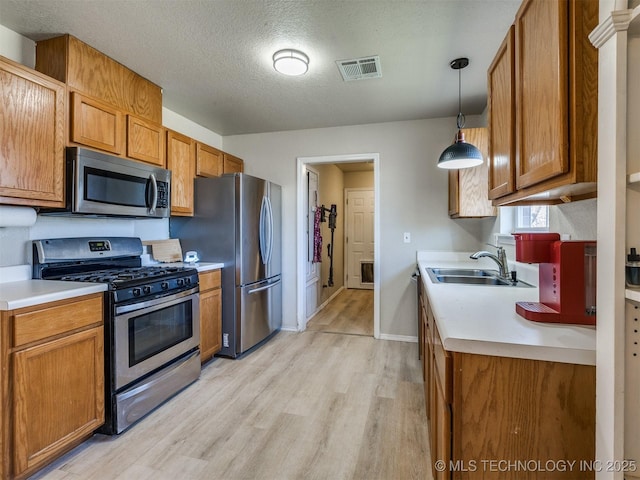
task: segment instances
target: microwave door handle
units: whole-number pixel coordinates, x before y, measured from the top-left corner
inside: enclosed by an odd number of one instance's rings
[[[149,214],[155,214],[156,209],[157,205],[158,195],[158,188],[156,179],[154,174],[150,174],[149,178],[149,182],[151,186],[151,201],[149,206]]]

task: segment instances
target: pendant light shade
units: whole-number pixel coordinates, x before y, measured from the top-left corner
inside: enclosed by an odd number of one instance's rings
[[[482,154],[478,148],[471,144],[464,141],[464,133],[459,129],[455,142],[443,151],[438,161],[438,167],[446,169],[460,169],[474,167],[482,164],[484,161]]]
[[[461,129],[464,128],[465,118],[461,110],[461,87],[460,70],[466,67],[470,61],[466,58],[459,58],[452,61],[449,66],[453,69],[458,70],[459,74],[459,112],[457,118],[457,124],[458,132],[454,143],[445,149],[440,156],[437,166],[444,169],[460,169],[474,167],[482,164],[484,161],[482,154],[477,147],[464,141],[464,134]]]

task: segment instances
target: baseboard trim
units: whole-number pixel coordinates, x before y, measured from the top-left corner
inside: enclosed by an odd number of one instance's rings
[[[307,323],[322,310],[340,293],[346,288],[342,285],[339,289],[317,308],[315,312],[309,317],[306,320]]]
[[[297,328],[293,327],[286,327],[284,326],[280,328],[281,331],[298,332],[300,331]]]
[[[417,336],[408,336],[398,335],[384,334],[380,334],[379,339],[382,340],[396,341],[403,342],[414,343],[418,343],[418,339]]]

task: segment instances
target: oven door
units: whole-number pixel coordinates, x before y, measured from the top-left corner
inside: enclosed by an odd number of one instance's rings
[[[198,287],[175,294],[132,305],[116,306],[114,322],[114,375],[115,389],[117,390],[162,367],[183,354],[199,346],[200,335],[199,328],[199,300]]]

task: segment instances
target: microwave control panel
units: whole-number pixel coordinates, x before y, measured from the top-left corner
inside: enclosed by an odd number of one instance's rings
[[[167,182],[163,182],[159,181],[161,182],[157,182],[157,189],[158,193],[157,204],[157,208],[169,208],[169,185]]]

